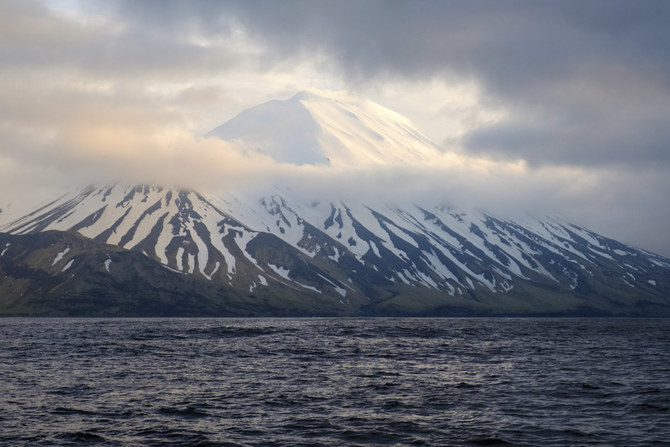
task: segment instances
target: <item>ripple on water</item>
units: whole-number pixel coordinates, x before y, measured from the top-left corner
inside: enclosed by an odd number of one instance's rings
[[[661,444],[670,439],[670,320],[545,319],[131,319],[127,320],[51,319],[0,319],[0,365],[3,381],[0,403],[0,445],[129,445],[142,446],[185,445],[215,446],[466,445],[572,445],[595,444],[637,446]]]

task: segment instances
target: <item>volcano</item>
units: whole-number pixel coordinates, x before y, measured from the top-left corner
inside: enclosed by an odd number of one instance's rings
[[[670,259],[622,244],[575,224],[554,218],[502,217],[483,211],[465,211],[417,197],[411,204],[369,199],[333,198],[334,194],[315,200],[313,196],[279,187],[258,194],[222,193],[213,194],[177,187],[114,184],[88,187],[66,195],[1,228],[0,252],[0,308],[4,314],[92,315],[556,315],[670,316]],[[210,132],[207,137],[225,139],[247,153],[262,153],[281,163],[329,167],[356,166],[429,166],[439,155],[439,148],[401,116],[377,104],[342,93],[300,93],[287,100],[269,102],[250,109]]]

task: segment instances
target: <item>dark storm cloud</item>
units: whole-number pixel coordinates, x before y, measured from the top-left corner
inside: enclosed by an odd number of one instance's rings
[[[669,133],[670,113],[660,107],[641,117],[627,115],[624,111],[618,112],[614,111],[605,116],[591,117],[580,120],[574,118],[564,119],[548,116],[523,119],[510,119],[497,124],[478,129],[467,136],[464,143],[470,152],[483,154],[490,157],[509,158],[524,160],[531,166],[548,165],[579,165],[587,167],[610,166],[626,166],[630,169],[645,169],[662,165],[667,169],[670,160]]]
[[[367,1],[266,1],[220,2],[216,1],[182,2],[148,1],[123,3],[120,11],[124,17],[160,33],[188,28],[212,35],[228,34],[234,24],[243,27],[249,36],[269,49],[264,58],[275,61],[310,53],[326,54],[333,58],[351,82],[366,82],[382,77],[402,77],[413,80],[456,75],[479,80],[487,99],[508,108],[508,118],[491,127],[479,129],[466,138],[466,150],[506,158],[525,159],[534,164],[570,164],[574,165],[670,163],[670,152],[663,143],[670,140],[667,106],[661,99],[670,97],[670,2],[664,1],[447,1]]]

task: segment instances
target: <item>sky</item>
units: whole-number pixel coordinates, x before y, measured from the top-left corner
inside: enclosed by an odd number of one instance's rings
[[[461,206],[492,208],[499,212],[554,213],[623,242],[670,257],[670,106],[670,2],[645,0],[479,1],[308,0],[298,1],[146,1],[5,0],[0,3],[0,197],[0,223],[80,183],[108,181],[169,181],[225,190],[283,174],[312,192],[335,188],[342,174],[352,189],[378,185],[377,190],[414,196],[434,195]],[[315,170],[277,165],[265,159],[249,164],[223,142],[201,137],[245,109],[272,99],[285,99],[304,89],[343,90],[379,103],[408,117],[417,128],[440,146],[445,159],[428,172],[378,168],[361,173],[331,173],[327,181]]]

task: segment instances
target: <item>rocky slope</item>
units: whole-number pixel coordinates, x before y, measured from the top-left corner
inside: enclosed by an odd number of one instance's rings
[[[218,202],[193,191],[147,186],[114,186],[87,189],[62,199],[10,225],[11,237],[35,238],[35,249],[46,250],[44,263],[32,266],[63,281],[68,277],[61,264],[80,259],[65,246],[76,241],[88,258],[97,260],[95,270],[102,276],[106,253],[125,253],[147,281],[137,286],[136,297],[169,283],[168,291],[192,288],[193,294],[224,303],[227,295],[251,302],[261,296],[270,301],[267,306],[244,311],[251,314],[282,314],[282,305],[272,302],[292,296],[305,297],[310,304],[304,309],[284,309],[287,314],[337,315],[374,314],[567,314],[670,315],[670,260],[620,244],[577,226],[550,220],[527,219],[518,222],[481,213],[464,214],[448,208],[378,206],[374,208],[360,203],[329,202],[305,204],[277,193],[259,198],[255,203],[241,202],[233,197]],[[12,255],[18,242],[8,239],[1,260],[6,270],[20,259]],[[53,237],[74,238],[68,243],[46,243],[37,237],[45,231]],[[239,315],[238,310],[222,306],[216,313]],[[19,289],[5,288],[4,296],[14,296]],[[102,281],[96,290],[112,286]],[[154,281],[148,271],[159,272]],[[63,258],[54,262],[60,252]]]

